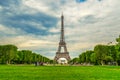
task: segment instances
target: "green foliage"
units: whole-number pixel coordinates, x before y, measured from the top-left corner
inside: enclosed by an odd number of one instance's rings
[[[114,64],[118,65],[117,64],[120,65],[120,35],[118,39],[117,37],[116,40],[118,43],[115,45],[100,45],[102,44],[97,45],[94,47],[94,51],[90,51],[82,52],[79,56],[79,62],[82,63],[89,63],[103,65],[105,64],[106,65],[109,63],[113,65],[116,65]]]
[[[109,57],[110,55],[113,59],[113,61],[116,61],[117,57],[117,53],[115,47],[115,45],[110,45],[112,46],[108,46],[108,51],[109,49],[108,54]]]
[[[108,47],[105,45],[96,45],[94,49],[95,55],[96,53],[96,58],[99,60],[104,60],[106,55],[108,54]]]
[[[116,61],[116,53],[117,55],[115,48],[115,46],[111,45],[112,46],[104,45],[96,45],[94,49],[95,55],[96,53],[96,58],[98,62],[98,64],[100,64],[104,65],[104,64],[109,62]]]
[[[80,62],[83,63],[81,62],[86,62],[86,56],[84,51],[81,55],[79,55]]]
[[[114,60],[113,59],[111,56],[105,56],[105,60],[106,62],[110,62]]]
[[[89,63],[91,62],[91,54],[95,53],[92,51],[86,51],[86,62]]]
[[[79,55],[79,62],[82,63],[91,63],[92,61],[91,60],[91,56],[94,52],[90,50],[91,51],[88,51],[84,52]]]
[[[117,37],[116,40],[118,43],[119,46],[120,44],[120,34],[118,39]]]
[[[79,62],[79,58],[74,58],[69,62],[73,64],[78,64]]]
[[[11,60],[13,60],[16,56],[17,51],[17,47],[13,45],[2,45],[4,46],[0,46],[1,59],[1,63],[3,63],[10,64]]]
[[[13,45],[0,45],[0,63],[5,64],[12,64],[10,63],[14,64],[12,63],[19,64],[30,64],[36,62],[45,62],[45,63],[50,61],[51,60],[46,57],[39,55],[41,54],[31,53],[33,52],[29,50],[25,50],[17,51],[17,47]]]
[[[120,52],[117,52],[117,60],[116,60],[119,66],[120,64]]]
[[[90,59],[91,63],[97,64],[96,63],[97,61],[95,60],[97,60],[96,57],[95,53],[92,53],[90,57]]]

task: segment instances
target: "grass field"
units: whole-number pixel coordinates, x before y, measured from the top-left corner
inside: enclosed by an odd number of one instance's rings
[[[119,80],[120,78],[120,67],[116,66],[38,66],[36,67],[32,65],[0,65],[0,80]]]

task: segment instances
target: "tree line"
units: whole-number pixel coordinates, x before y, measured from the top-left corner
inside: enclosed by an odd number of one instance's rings
[[[50,59],[46,57],[39,54],[33,52],[29,50],[18,50],[17,46],[9,44],[7,45],[0,45],[0,64],[31,64],[37,62],[41,62],[46,63],[52,61]]]
[[[94,50],[89,50],[81,53],[78,58],[75,58],[70,61],[71,63],[76,64],[80,64],[85,65],[89,64],[98,65],[120,65],[120,35],[117,39],[116,37],[117,44],[113,45],[108,44],[106,45],[99,44],[94,47]]]

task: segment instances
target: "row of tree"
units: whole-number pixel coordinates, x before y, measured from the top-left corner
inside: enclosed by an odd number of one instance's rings
[[[94,49],[95,50],[91,50],[81,53],[78,58],[75,58],[70,61],[71,62],[75,64],[87,64],[102,65],[120,65],[120,35],[119,38],[116,38],[117,44],[113,45],[107,44],[109,45],[102,45],[100,44],[95,46]]]
[[[14,45],[0,45],[0,63],[3,64],[29,64],[37,62],[44,62],[42,63],[50,62],[50,59],[39,54],[33,53],[32,51],[28,50],[24,50],[18,51],[18,48]]]

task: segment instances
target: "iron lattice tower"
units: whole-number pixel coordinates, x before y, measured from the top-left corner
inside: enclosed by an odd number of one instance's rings
[[[68,53],[65,40],[64,33],[64,17],[62,13],[61,20],[61,32],[59,45],[58,48],[58,52],[57,50],[56,55],[54,59],[56,61],[58,61],[59,58],[64,58],[68,61],[70,61],[69,51]],[[63,53],[62,51],[63,48]]]

